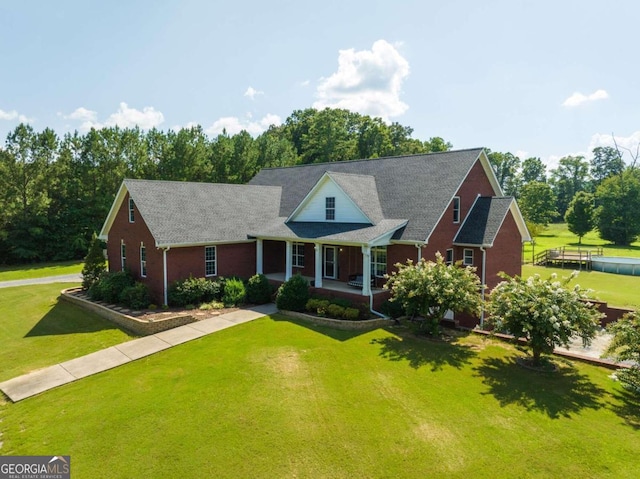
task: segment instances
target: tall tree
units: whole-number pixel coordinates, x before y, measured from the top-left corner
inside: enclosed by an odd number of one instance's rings
[[[619,245],[630,245],[640,234],[640,187],[640,170],[629,168],[622,173],[604,180],[596,190],[597,214],[597,225],[601,238]]]
[[[546,226],[558,216],[555,197],[551,188],[547,183],[533,181],[523,186],[518,203],[525,220],[529,222]]]
[[[591,176],[595,187],[599,186],[605,179],[622,173],[625,167],[624,162],[618,150],[612,147],[604,146],[606,147],[597,147],[592,150],[593,156],[590,165]]]
[[[520,159],[516,156],[509,152],[505,153],[497,152],[493,152],[488,149],[488,157],[496,175],[499,184],[502,190],[508,195],[515,195],[517,188],[517,174],[520,163]]]
[[[569,230],[578,236],[580,245],[583,236],[594,229],[595,225],[595,213],[594,198],[592,194],[585,191],[579,191],[574,197],[570,203],[564,218]]]
[[[547,181],[546,170],[546,165],[542,162],[540,158],[536,157],[531,157],[526,159],[522,162],[521,173],[521,178],[523,185],[534,181],[543,182],[543,183]]]
[[[550,182],[556,196],[557,210],[561,217],[564,217],[569,204],[577,192],[586,189],[589,177],[589,165],[583,156],[568,156],[560,159],[557,168],[551,170],[551,178]]]

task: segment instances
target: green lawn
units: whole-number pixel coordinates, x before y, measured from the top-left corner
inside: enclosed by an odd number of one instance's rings
[[[353,333],[306,326],[275,316],[240,325],[14,404],[0,405],[1,454],[71,454],[73,478],[147,478],[204,477],[227,478],[501,478],[526,477],[637,478],[640,453],[640,404],[609,378],[610,371],[579,363],[563,362],[559,373],[543,374],[525,370],[514,364],[514,348],[472,334],[450,344],[400,336],[398,330]]]
[[[40,368],[45,367],[117,344],[130,339],[130,335],[117,327],[114,323],[105,320],[74,305],[58,300],[59,293],[63,289],[77,284],[58,283],[32,286],[0,288],[0,382]]]
[[[599,247],[603,248],[604,255],[612,256],[640,257],[640,242],[634,243],[628,247],[624,247],[616,246],[599,238],[598,233],[593,231],[582,238],[582,244],[578,244],[578,237],[570,232],[564,223],[550,224],[541,235],[535,238],[535,254],[539,253],[545,250],[565,246],[571,248],[577,248],[594,249]],[[532,245],[525,242],[524,253],[525,262],[532,262]]]
[[[613,306],[640,310],[640,276],[619,275],[615,274],[590,271],[581,271],[576,279],[569,283],[569,288],[578,283],[581,287],[593,290],[592,298],[604,301]],[[522,266],[522,276],[526,278],[534,274],[538,274],[543,278],[548,278],[552,273],[556,273],[559,278],[565,277],[569,277],[572,272],[572,269],[549,268],[527,264]]]
[[[78,273],[82,271],[83,261],[66,261],[68,262],[46,263],[39,263],[26,265],[6,266],[0,266],[0,281],[6,281],[37,278],[60,275],[64,275]]]

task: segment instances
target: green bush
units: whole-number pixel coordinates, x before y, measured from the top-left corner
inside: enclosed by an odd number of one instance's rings
[[[345,308],[343,314],[342,318],[346,320],[349,320],[354,321],[360,319],[360,310],[356,308]]]
[[[127,288],[134,285],[134,280],[133,276],[129,270],[113,272],[102,274],[99,279],[89,288],[88,293],[91,299],[99,301],[104,301],[110,303],[117,303],[120,299],[121,293]]]
[[[277,309],[303,312],[306,304],[309,299],[309,284],[305,278],[298,274],[297,274],[281,285],[277,294],[276,301]]]
[[[226,280],[224,287],[224,295],[223,293],[222,301],[226,307],[235,306],[241,304],[245,301],[246,295],[246,290],[243,281],[235,278],[231,278]]]
[[[305,309],[310,312],[320,314],[319,310],[326,310],[326,307],[330,304],[329,300],[322,299],[316,298],[310,298],[305,305]]]
[[[92,237],[90,248],[84,260],[84,265],[82,271],[82,289],[87,290],[97,282],[106,271],[106,261],[103,252],[103,242],[98,239],[95,232]]]
[[[136,282],[133,286],[129,286],[124,289],[119,296],[119,302],[133,309],[143,309],[148,307],[150,303],[150,295],[148,286],[140,282]]]
[[[352,302],[346,299],[342,298],[334,298],[330,300],[331,304],[334,304],[340,306],[344,308],[348,308],[352,307]]]
[[[209,302],[215,299],[220,299],[222,287],[222,278],[218,281],[211,281],[205,278],[196,278],[190,277],[190,278],[173,282],[170,286],[168,292],[168,301],[171,306],[184,306],[188,304],[198,304],[204,302]]]
[[[270,302],[272,290],[267,278],[264,274],[256,274],[249,279],[246,288],[246,298],[249,303],[256,304],[264,304]]]
[[[343,318],[346,309],[342,306],[335,304],[331,304],[327,307],[326,312],[327,310],[327,316],[331,318],[339,319]]]
[[[387,316],[392,317],[390,318],[396,319],[400,317],[405,315],[405,311],[402,305],[399,301],[392,301],[386,300],[381,307],[381,312]]]

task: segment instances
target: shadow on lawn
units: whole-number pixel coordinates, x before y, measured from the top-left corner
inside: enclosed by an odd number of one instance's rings
[[[33,327],[24,337],[30,337],[87,333],[91,333],[104,330],[119,329],[124,330],[117,325],[85,310],[62,300],[58,298],[55,304]]]
[[[612,404],[611,408],[617,415],[623,419],[626,424],[637,430],[640,430],[640,396],[632,393],[626,390],[623,390],[618,392],[614,393],[614,399],[618,400],[618,404]]]
[[[457,343],[455,339],[450,342],[442,342],[419,338],[408,335],[372,339],[371,344],[380,345],[380,356],[391,361],[408,361],[410,366],[415,369],[425,366],[430,366],[432,371],[442,370],[444,366],[450,366],[459,369],[464,365],[469,363],[476,353],[471,346],[464,345]],[[397,335],[397,331],[392,332]]]
[[[517,365],[515,355],[504,358],[493,358],[484,359],[481,365],[476,368],[477,376],[482,377],[482,381],[489,389],[485,394],[492,394],[499,402],[502,407],[513,404],[523,407],[528,411],[538,411],[547,414],[550,418],[569,417],[573,414],[577,414],[583,409],[598,409],[604,406],[602,399],[605,395],[605,391],[591,382],[587,376],[579,373],[568,361],[555,360],[558,365],[558,371],[549,373],[541,373],[525,369]]]

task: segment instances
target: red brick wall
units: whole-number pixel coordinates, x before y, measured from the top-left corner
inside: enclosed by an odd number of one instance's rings
[[[490,290],[496,286],[502,280],[498,275],[499,272],[504,272],[511,276],[522,274],[522,248],[521,237],[513,215],[509,212],[495,240],[492,248],[488,248],[486,261],[487,267],[485,282]]]
[[[281,272],[285,272],[285,242],[266,240],[263,243],[263,271],[265,274]]]
[[[217,276],[238,276],[244,278],[249,278],[255,274],[256,258],[255,243],[223,244],[216,245]],[[196,277],[205,277],[205,246],[193,246],[195,247],[173,248],[167,252],[167,269],[168,283],[191,276]]]

